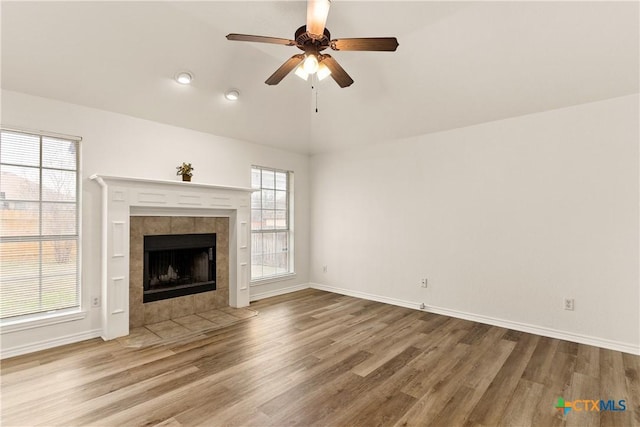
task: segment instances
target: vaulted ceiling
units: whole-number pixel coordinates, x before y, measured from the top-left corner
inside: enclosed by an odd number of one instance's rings
[[[330,79],[323,80],[313,92],[310,84],[290,74],[277,86],[266,86],[263,81],[297,50],[293,47],[226,41],[225,35],[232,32],[292,38],[294,31],[306,21],[306,3],[293,1],[127,2],[2,2],[2,88],[55,99],[304,153],[324,152],[444,130],[639,92],[639,39],[638,2],[397,2],[333,0],[327,24],[333,38],[396,36],[400,44],[397,52],[331,52],[356,82],[349,88],[341,89]],[[191,86],[180,86],[172,79],[177,70],[190,69],[196,77]],[[236,102],[227,102],[222,95],[228,88],[239,88],[242,97]]]

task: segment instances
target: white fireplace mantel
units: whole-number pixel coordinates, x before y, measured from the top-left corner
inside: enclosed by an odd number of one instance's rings
[[[102,188],[101,280],[102,308],[102,338],[108,340],[129,334],[129,248],[130,218],[131,214],[186,216],[218,216],[229,217],[229,305],[233,307],[244,307],[249,305],[250,256],[249,241],[250,200],[251,188],[219,186],[197,183],[99,175],[94,173],[90,178],[98,183]]]

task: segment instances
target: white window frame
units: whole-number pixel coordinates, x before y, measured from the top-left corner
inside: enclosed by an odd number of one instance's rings
[[[76,272],[77,306],[47,311],[36,312],[0,319],[1,330],[0,334],[8,333],[71,321],[84,319],[87,313],[84,307],[82,273],[82,197],[81,145],[82,137],[50,132],[36,131],[0,126],[0,132],[15,133],[38,137],[40,142],[40,160],[38,168],[41,175],[43,167],[42,158],[42,150],[43,138],[49,138],[74,142],[76,146],[76,198],[75,202],[76,212],[76,233],[61,240],[74,240],[76,244]],[[55,240],[50,236],[40,234],[31,238],[36,241],[45,240]],[[19,241],[20,237],[0,237],[1,241]],[[42,189],[37,203],[43,203]],[[38,221],[42,222],[42,216]]]
[[[253,235],[275,232],[288,232],[288,244],[287,248],[288,262],[288,270],[287,272],[254,278],[252,268],[251,269],[251,278],[250,282],[251,286],[255,286],[280,281],[284,279],[295,277],[295,259],[294,236],[294,178],[294,172],[292,171],[257,165],[251,165],[252,174],[254,169],[285,173],[287,176],[287,229],[267,229],[255,230],[251,226],[251,247],[253,247]],[[262,188],[253,187],[256,192],[261,192]],[[253,206],[251,206],[251,211],[253,215]],[[253,264],[253,257],[251,260],[251,267]]]

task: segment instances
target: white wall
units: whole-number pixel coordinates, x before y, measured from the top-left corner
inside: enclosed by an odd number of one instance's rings
[[[194,181],[231,186],[249,186],[251,163],[295,171],[296,278],[252,288],[252,295],[265,295],[304,286],[310,280],[332,290],[413,306],[423,302],[433,310],[576,340],[636,352],[640,351],[639,228],[639,97],[634,95],[383,144],[342,153],[313,156],[309,173],[309,158],[279,150],[112,113],[3,90],[1,123],[6,125],[82,136],[83,302],[87,306],[91,295],[99,292],[100,189],[87,177],[94,173],[175,180],[175,165],[188,160],[196,166]],[[98,335],[100,309],[89,309],[87,319],[2,335],[2,353],[10,354]],[[562,297],[575,297],[576,311],[562,311]],[[430,280],[428,289],[418,287],[422,276]]]
[[[184,161],[194,164],[194,182],[231,186],[250,187],[250,166],[254,164],[295,171],[295,250],[296,276],[288,280],[271,283],[250,288],[252,295],[276,293],[291,287],[304,286],[308,283],[309,200],[308,195],[308,157],[254,144],[108,112],[9,91],[2,91],[2,125],[82,136],[82,160],[82,279],[83,303],[90,314],[83,320],[11,333],[2,333],[2,353],[11,354],[99,335],[99,309],[91,309],[89,303],[91,295],[100,295],[100,187],[87,178],[93,174],[125,176],[170,180],[178,180],[175,167]]]
[[[639,96],[634,95],[397,141],[393,141],[348,152],[313,156],[311,164],[311,279],[318,287],[414,307],[423,302],[434,311],[633,352],[640,352],[639,230]],[[575,298],[575,311],[563,311],[563,297]],[[422,277],[428,278],[428,289],[422,289],[418,283]]]

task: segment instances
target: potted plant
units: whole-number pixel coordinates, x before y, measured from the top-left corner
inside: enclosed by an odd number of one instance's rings
[[[193,174],[192,172],[195,168],[190,164],[192,163],[187,163],[183,162],[182,165],[180,165],[176,167],[177,171],[176,175],[181,175],[183,181],[191,181],[191,178]]]

